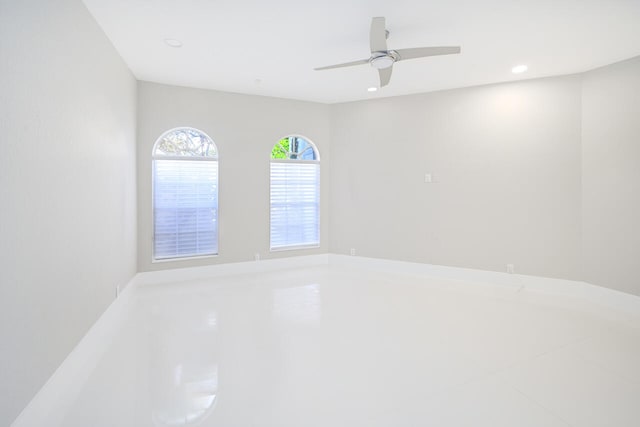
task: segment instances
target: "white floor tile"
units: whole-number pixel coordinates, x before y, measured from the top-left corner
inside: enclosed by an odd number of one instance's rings
[[[622,379],[636,384],[640,386],[640,331],[624,325],[620,325],[604,329],[590,338],[574,345],[569,346],[573,353],[586,360],[595,364],[609,372],[616,374]]]
[[[562,427],[597,426],[640,426],[640,386],[634,360],[639,357],[636,330],[573,305],[545,296],[516,293],[510,289],[341,268],[318,267],[288,271],[221,277],[212,280],[144,287],[136,290],[137,309],[119,339],[102,360],[62,427],[252,426],[297,427],[472,426]]]
[[[428,407],[425,413],[425,418],[429,421],[427,425],[439,426],[480,427],[569,427],[566,423],[512,387],[492,376],[465,385],[449,393],[441,399]]]
[[[514,387],[575,427],[637,427],[640,422],[640,387],[624,381],[617,376],[594,364],[582,360],[575,350],[564,349],[547,354],[505,372],[503,377]]]

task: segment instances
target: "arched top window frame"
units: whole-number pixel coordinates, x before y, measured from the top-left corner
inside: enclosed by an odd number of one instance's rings
[[[165,132],[159,137],[153,147],[152,154],[153,159],[184,160],[193,160],[218,161],[218,151],[217,147],[211,138],[204,132],[198,129],[191,127],[176,127]]]
[[[167,130],[156,140],[152,150],[152,192],[153,230],[152,263],[211,257],[217,256],[219,252],[218,209],[218,164],[219,156],[217,147],[210,136],[196,128],[183,126]],[[187,170],[188,174],[199,173],[206,170],[207,187],[213,183],[213,190],[209,193],[199,188],[193,188],[194,181],[190,179],[185,181],[187,198],[158,198],[158,167],[165,165],[161,170],[168,173],[164,178],[175,179],[181,172],[176,173],[176,166],[181,171]],[[196,220],[196,226],[188,223],[177,226],[171,223],[171,216],[178,218],[172,222],[180,221],[180,214],[170,214],[158,222],[157,213],[199,209],[211,210],[210,218],[213,225],[202,227],[202,214],[191,214]],[[184,188],[179,189],[178,179],[175,186],[168,191],[181,193]],[[196,233],[195,244],[190,244],[189,239],[194,239],[188,235]],[[201,239],[202,233],[214,237]],[[204,201],[206,206],[198,205]],[[186,199],[189,206],[183,204]],[[166,166],[173,162],[174,166]]]
[[[320,154],[316,145],[308,138],[302,135],[296,134],[290,134],[279,139],[272,148],[271,155],[271,162],[291,162],[320,163]],[[295,142],[295,140],[300,140],[305,144],[300,148],[294,148],[295,144],[292,146],[291,142]],[[305,154],[310,152],[314,154],[312,159],[304,158]],[[288,145],[284,142],[288,140]]]

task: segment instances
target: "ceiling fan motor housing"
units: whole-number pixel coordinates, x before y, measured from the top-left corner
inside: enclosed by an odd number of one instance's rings
[[[370,61],[371,66],[377,69],[385,69],[391,67],[399,58],[398,54],[394,51],[389,51],[385,52],[382,52],[371,57],[369,63]]]

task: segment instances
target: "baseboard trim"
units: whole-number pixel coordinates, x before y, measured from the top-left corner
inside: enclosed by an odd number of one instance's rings
[[[327,265],[329,262],[329,254],[319,254],[315,255],[296,256],[283,258],[220,264],[204,266],[144,272],[138,273],[135,279],[135,285],[146,285],[177,282],[182,282],[240,274],[260,273],[292,268],[300,268]]]
[[[298,256],[265,260],[220,264],[205,266],[163,270],[138,273],[134,280],[134,285],[147,285],[190,281],[241,274],[260,273],[292,268],[300,268],[324,265],[339,265],[365,268],[374,270],[469,282],[501,287],[518,291],[523,290],[580,299],[635,315],[640,316],[640,297],[630,294],[580,281],[534,276],[438,265],[326,253],[314,255]]]
[[[384,272],[416,275],[424,277],[438,278],[483,284],[502,287],[516,291],[524,290],[578,299],[603,306],[629,314],[640,317],[640,297],[615,290],[579,281],[516,274],[512,274],[490,271],[392,260],[335,254],[329,254],[329,264],[364,268]]]
[[[135,276],[124,286],[116,299],[109,305],[105,311],[94,324],[14,421],[10,427],[36,427],[61,425],[70,406],[74,404],[85,383],[118,333],[126,319],[134,301],[133,297]]]

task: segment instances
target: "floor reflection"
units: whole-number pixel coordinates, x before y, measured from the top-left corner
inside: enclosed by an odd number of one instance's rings
[[[635,381],[640,350],[640,328],[615,312],[606,317],[600,308],[592,312],[588,305],[577,305],[553,296],[455,281],[345,269],[335,267],[240,275],[200,281],[143,287],[136,290],[136,308],[98,365],[62,424],[46,424],[52,427],[159,427],[182,426],[213,427],[314,427],[463,426],[522,427],[567,425],[515,390],[521,387],[538,394],[535,399],[565,410],[567,417],[579,418],[587,413],[577,408],[597,408],[598,425],[637,426],[640,389],[618,377],[618,371]],[[597,362],[612,365],[616,370],[599,369]],[[613,397],[606,404],[605,388]]]
[[[148,366],[149,376],[149,389],[151,400],[151,415],[154,426],[181,426],[194,425],[209,417],[214,409],[218,392],[218,372],[217,353],[218,341],[217,314],[204,306],[199,310],[197,305],[190,310],[179,310],[167,313],[166,310],[152,310],[151,323],[150,362]]]

